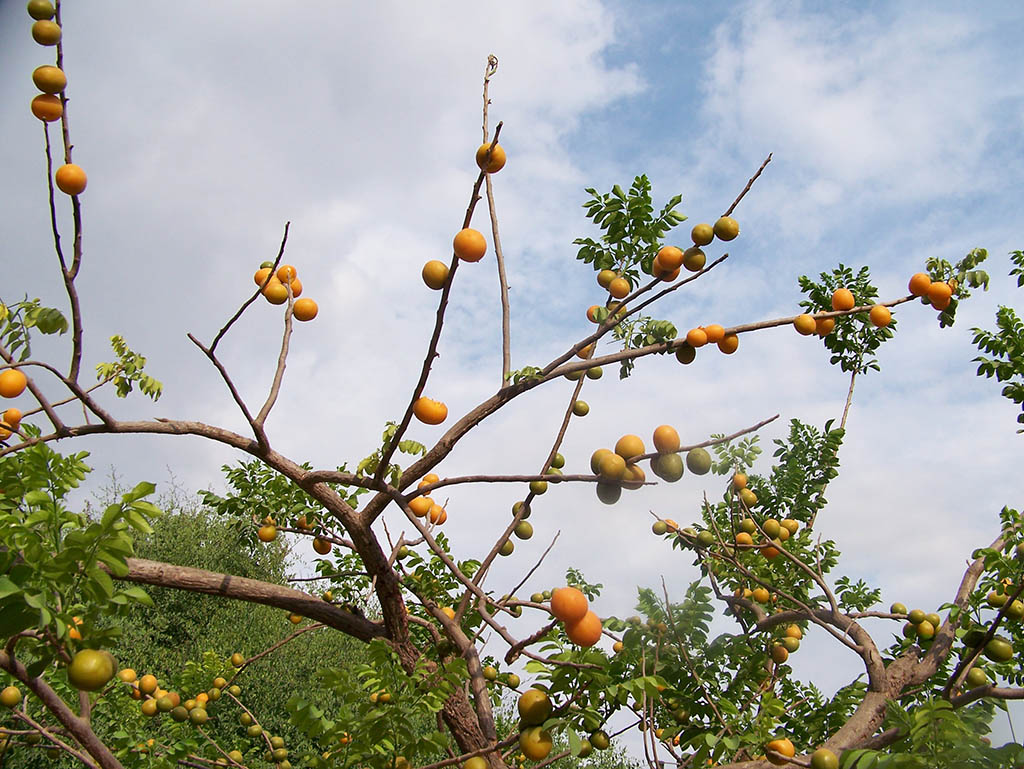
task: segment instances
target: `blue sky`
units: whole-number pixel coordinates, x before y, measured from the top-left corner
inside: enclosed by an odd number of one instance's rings
[[[425,348],[436,298],[418,279],[423,261],[446,257],[474,181],[473,150],[480,141],[480,81],[488,52],[501,60],[492,88],[492,124],[500,119],[510,162],[494,180],[513,301],[513,366],[541,365],[590,330],[583,311],[602,297],[589,269],[574,261],[573,237],[595,234],[579,208],[589,185],[602,191],[647,172],[658,203],[679,192],[691,221],[714,220],[770,151],[775,159],[736,213],[743,229],[728,262],[663,307],[678,328],[792,315],[799,300],[796,276],[868,263],[884,298],[898,297],[929,255],[955,260],[976,246],[989,248],[993,288],[963,308],[956,328],[940,333],[930,312],[915,304],[899,309],[900,334],[880,352],[883,371],[859,382],[842,463],[821,531],[839,541],[848,570],[883,587],[883,597],[932,609],[948,599],[972,548],[992,541],[1000,506],[1023,504],[1008,484],[1020,449],[1012,406],[973,373],[970,326],[989,326],[997,304],[1020,302],[1006,276],[1008,251],[1021,247],[1024,12],[1015,3],[986,3],[982,14],[957,4],[871,3],[608,3],[576,0],[559,3],[421,5],[304,3],[301,17],[284,5],[186,2],[151,7],[104,2],[65,3],[66,51],[75,159],[86,168],[86,264],[81,277],[91,365],[108,358],[103,339],[122,332],[167,387],[157,406],[137,398],[115,405],[124,415],[190,416],[242,429],[226,393],[184,332],[208,339],[252,289],[250,276],[260,261],[274,256],[285,220],[293,221],[288,255],[322,314],[297,332],[280,405],[268,426],[279,450],[322,467],[357,461],[375,447],[384,422],[401,414]],[[586,387],[592,415],[573,425],[564,449],[571,469],[584,467],[592,450],[668,421],[691,442],[781,413],[780,423],[764,432],[766,447],[792,417],[819,425],[841,412],[847,384],[818,343],[779,328],[745,338],[732,358],[706,355],[685,370],[670,360],[647,360],[625,384],[610,376]],[[605,509],[584,489],[556,488],[533,517],[538,535],[494,571],[494,591],[516,582],[559,529],[559,544],[525,592],[559,584],[569,564],[607,586],[595,608],[603,615],[630,615],[637,585],[687,585],[694,570],[650,535],[648,509],[688,522],[707,484],[688,478]],[[28,113],[32,68],[51,59],[30,39],[22,3],[0,3],[0,101],[1,231],[5,232],[7,284],[59,303],[48,238],[39,125]],[[460,272],[429,394],[461,413],[494,391],[501,371],[496,282],[491,257]],[[553,434],[569,388],[554,382],[489,420],[439,468],[442,475],[535,470]],[[193,439],[101,439],[89,442],[98,469],[115,465],[128,481],[176,479],[187,488],[219,486],[218,467],[233,456]],[[261,398],[273,368],[281,313],[258,304],[222,349],[247,399]],[[486,551],[519,491],[491,487],[451,492],[447,530],[460,557]],[[834,664],[831,647],[811,637],[796,670],[836,687],[857,672]],[[409,436],[430,443],[442,430],[419,427]]]

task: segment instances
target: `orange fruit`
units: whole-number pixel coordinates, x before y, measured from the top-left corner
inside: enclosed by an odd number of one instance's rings
[[[78,627],[82,622],[80,617],[76,616],[72,618],[72,625],[68,625],[68,635],[73,640],[82,640],[82,635]]]
[[[613,280],[618,277],[617,273],[611,270],[606,269],[600,271],[597,276],[597,281],[601,287],[607,289]]]
[[[761,553],[766,559],[771,560],[775,558],[782,552],[772,545],[764,545],[761,549]]]
[[[814,332],[820,337],[824,337],[831,333],[835,326],[835,318],[819,318],[815,320],[816,327]]]
[[[83,169],[79,166],[72,163],[68,163],[58,168],[55,174],[55,182],[57,187],[63,192],[69,195],[78,195],[86,189],[87,183],[87,178]]]
[[[558,619],[567,623],[579,622],[587,613],[589,608],[587,597],[581,591],[573,587],[556,588],[552,593],[550,601],[551,612]]]
[[[790,638],[794,638],[798,640],[801,640],[803,636],[802,631],[798,625],[792,624],[787,627],[784,633],[784,636]]]
[[[32,26],[31,33],[34,40],[41,45],[46,46],[54,46],[61,40],[62,32],[61,27],[53,21],[47,20],[37,20]]]
[[[317,537],[315,537],[312,544],[314,551],[321,555],[326,555],[332,550],[332,544],[330,541]]]
[[[793,325],[799,334],[804,335],[809,335],[814,333],[816,329],[816,321],[811,315],[804,313],[794,317]]]
[[[669,271],[678,269],[683,264],[683,251],[677,247],[673,246],[664,246],[657,252],[656,259],[664,270]]]
[[[8,368],[0,372],[0,396],[7,398],[14,398],[20,396],[26,388],[27,384],[27,377],[19,369],[13,368]]]
[[[747,485],[748,480],[746,474],[738,472],[733,474],[732,483],[732,487],[737,490],[744,489]]]
[[[721,351],[726,354],[733,354],[738,348],[739,340],[737,334],[731,334],[726,336],[720,341],[718,342],[718,346]]]
[[[585,359],[589,359],[593,354],[595,349],[596,343],[591,343],[578,350],[576,354],[578,358]]]
[[[431,505],[428,511],[428,516],[431,523],[438,524],[443,523],[447,518],[447,514],[443,507],[435,503]]]
[[[737,545],[748,547],[753,546],[753,538],[749,533],[745,532],[739,532],[736,536],[735,540]]]
[[[44,65],[36,68],[33,72],[32,77],[33,82],[40,91],[47,94],[56,94],[61,92],[65,89],[67,82],[65,73],[58,67],[51,65]]]
[[[771,650],[770,654],[773,661],[778,664],[781,664],[787,661],[789,654],[788,650],[783,645],[774,645]]]
[[[869,319],[874,326],[881,328],[887,326],[891,321],[891,312],[888,307],[881,305],[874,305],[869,312]]]
[[[601,309],[601,305],[592,305],[587,309],[586,316],[591,322],[598,323],[597,312]]]
[[[303,619],[301,615],[294,613],[289,613],[288,618],[291,623],[296,625],[301,623]]]
[[[652,264],[652,276],[666,282],[671,282],[677,279],[680,273],[680,268],[677,267],[671,270],[664,267],[656,257]]]
[[[145,694],[151,694],[156,691],[158,684],[156,677],[150,674],[145,674],[139,680],[139,690]]]
[[[631,489],[637,489],[641,487],[646,479],[645,471],[638,465],[628,465],[622,479],[622,484],[624,488]]]
[[[654,430],[653,437],[653,441],[656,451],[660,454],[666,454],[676,452],[679,450],[681,444],[680,437],[675,428],[669,425],[660,425]]]
[[[428,484],[432,484],[437,483],[440,479],[438,475],[434,473],[428,473],[423,477],[422,482]]]
[[[625,476],[626,470],[626,463],[624,458],[617,454],[610,452],[602,455],[598,462],[598,468],[597,473],[603,480],[612,481],[616,481],[620,480]]]
[[[948,304],[952,295],[952,288],[946,283],[939,281],[930,284],[927,292],[927,296],[930,302],[939,309],[944,309]]]
[[[917,296],[925,296],[932,282],[930,276],[925,273],[916,273],[910,279],[908,287],[910,294]]]
[[[276,305],[284,304],[288,299],[288,288],[281,282],[276,277],[272,277],[269,282],[262,291],[263,294],[269,303]]]
[[[602,621],[593,611],[587,611],[582,618],[575,622],[565,624],[565,630],[570,640],[577,645],[584,647],[591,647],[600,640],[602,633]]]
[[[621,299],[627,296],[631,290],[631,286],[628,280],[622,277],[616,277],[608,284],[608,290],[611,295],[617,299]]]
[[[713,227],[713,232],[715,236],[724,241],[730,241],[736,238],[739,233],[739,226],[734,218],[727,216],[723,216],[718,219]]]
[[[752,592],[752,597],[754,601],[761,603],[768,603],[770,599],[770,593],[765,587],[757,587]]]
[[[275,540],[277,536],[277,530],[275,526],[271,525],[265,525],[260,527],[257,533],[259,539],[264,542],[271,542]]]
[[[704,346],[708,341],[707,335],[705,330],[701,328],[695,328],[688,331],[686,335],[686,342],[693,348],[698,348]]]
[[[465,228],[456,235],[453,241],[453,247],[455,255],[462,260],[468,262],[477,262],[485,255],[487,248],[486,240],[480,232],[471,228]]]
[[[420,496],[413,499],[409,502],[409,507],[417,517],[425,517],[429,512],[431,507],[434,503],[431,497]]]
[[[266,267],[258,269],[254,275],[254,281],[257,286],[263,286],[264,282],[271,273],[271,268]]]
[[[2,422],[12,429],[16,429],[19,425],[22,419],[22,412],[16,408],[12,407],[5,410],[2,415]]]
[[[293,278],[289,284],[291,289],[292,295],[294,298],[298,298],[302,294],[303,288],[301,281],[297,278]]]
[[[707,342],[716,344],[724,338],[725,334],[724,328],[718,324],[710,324],[710,325],[703,327],[707,338]]]
[[[313,299],[307,297],[296,300],[293,305],[293,316],[300,321],[309,321],[315,318],[318,312],[318,307],[316,303]]]
[[[765,745],[765,749],[768,761],[775,765],[785,765],[789,763],[788,758],[795,756],[795,748],[792,742],[787,738],[777,738],[769,742]],[[771,755],[771,751],[786,757],[786,759]]]
[[[506,153],[503,147],[497,144],[491,150],[491,143],[487,142],[479,147],[475,156],[476,163],[481,170],[487,173],[493,173],[501,170],[504,166],[507,160]],[[490,158],[486,157],[490,149]]]
[[[714,230],[712,225],[707,223],[699,223],[692,228],[691,233],[691,239],[696,246],[702,246],[710,244],[713,240],[714,236]]]
[[[417,399],[413,406],[414,415],[422,422],[429,425],[437,425],[444,422],[448,414],[448,410],[445,404],[423,396]]]
[[[40,94],[33,98],[30,104],[30,108],[33,115],[46,122],[52,122],[60,119],[63,114],[63,107],[59,97],[49,94]]]
[[[852,292],[845,288],[839,288],[834,291],[831,302],[833,310],[840,311],[851,310],[855,305],[855,300]]]
[[[284,283],[292,282],[297,276],[297,271],[294,266],[285,264],[287,265],[281,265],[277,270],[275,274],[278,280]]]
[[[614,449],[614,453],[627,460],[645,453],[645,448],[642,440],[636,435],[628,434],[621,437],[617,442]]]
[[[448,266],[442,262],[437,260],[430,260],[424,266],[421,274],[424,282],[428,287],[434,290],[438,290],[442,289],[447,281],[449,270]]]

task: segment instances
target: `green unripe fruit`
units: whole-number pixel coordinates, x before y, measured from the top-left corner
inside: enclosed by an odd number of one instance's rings
[[[709,453],[703,448],[695,448],[687,453],[686,462],[687,469],[696,474],[701,475],[706,474],[711,468],[712,461]]]
[[[565,464],[565,460],[564,456],[556,452],[551,462],[551,466],[557,469],[563,468]]]
[[[652,458],[651,463],[652,472],[660,478],[668,482],[674,482],[679,480],[684,474],[684,463],[682,457],[677,453],[669,453]]]
[[[530,490],[533,494],[538,496],[546,493],[548,486],[547,482],[542,480],[534,480],[529,485]]]
[[[890,607],[890,612],[894,614],[907,614],[908,612],[907,608],[903,603],[895,602]]]
[[[601,378],[603,374],[603,370],[600,366],[596,366],[591,368],[586,371],[586,377],[592,380],[597,380]]]
[[[170,712],[170,716],[174,721],[181,722],[185,721],[189,719],[189,711],[183,706],[180,705],[173,708]]]
[[[249,737],[254,738],[260,737],[263,733],[262,727],[257,724],[253,724],[247,728],[246,732]]]
[[[838,769],[839,765],[839,760],[835,753],[826,748],[820,748],[811,754],[811,769]]]
[[[200,725],[204,724],[209,720],[208,711],[202,707],[197,707],[189,711],[188,718],[193,724]]]
[[[924,610],[917,609],[911,610],[908,614],[908,618],[909,622],[916,625],[921,623],[921,622],[925,621],[927,615],[922,611]]]
[[[985,670],[976,666],[971,668],[968,672],[965,680],[969,687],[973,688],[985,685],[989,682],[989,678]]]
[[[510,540],[506,540],[501,546],[499,550],[499,554],[503,556],[507,556],[511,555],[514,550],[514,543]]]
[[[696,540],[698,547],[707,548],[714,544],[716,541],[715,535],[709,530],[702,530],[697,535]]]
[[[616,483],[610,483],[600,482],[596,484],[596,492],[599,500],[605,504],[613,504],[617,502],[621,496],[621,487]]]
[[[652,526],[652,530],[654,534],[659,535],[663,535],[667,532],[668,528],[667,524],[663,521],[658,520]]]
[[[696,349],[688,344],[684,343],[677,349],[676,356],[677,361],[685,365],[692,363],[696,355]]]
[[[514,527],[514,532],[517,537],[524,540],[528,540],[533,536],[534,530],[532,525],[527,521],[521,521]]]

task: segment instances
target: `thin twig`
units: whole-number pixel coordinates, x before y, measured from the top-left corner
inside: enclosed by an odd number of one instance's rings
[[[288,306],[285,312],[283,337],[277,365],[271,388],[266,401],[256,417],[256,423],[262,428],[279,394],[286,364],[293,324],[292,319],[292,309],[294,301],[290,282],[285,284],[288,292]]]
[[[725,212],[724,216],[730,216],[734,210],[751,188],[754,183],[764,170],[773,157],[770,152],[759,168],[749,180],[744,188],[738,196]]]
[[[285,225],[282,240],[280,244],[278,253],[275,259],[270,272],[255,294],[248,299],[229,320],[214,338],[209,348],[211,353],[215,352],[216,348],[220,341],[232,326],[241,316],[247,308],[250,305],[261,295],[262,291],[269,283],[283,257],[287,242],[290,225],[290,220]]]

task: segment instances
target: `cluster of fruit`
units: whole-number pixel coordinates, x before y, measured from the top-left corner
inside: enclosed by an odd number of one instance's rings
[[[747,517],[739,521],[739,531],[735,536],[736,549],[742,550],[758,549],[762,556],[769,560],[776,558],[779,554],[781,545],[799,530],[799,522],[791,518],[787,518],[780,521],[773,518],[767,518],[759,525],[753,518]],[[763,532],[768,541],[760,542],[760,532]],[[756,501],[756,495],[750,493]],[[740,489],[740,493],[747,489]]]
[[[478,231],[471,228],[464,228],[454,237],[453,248],[455,255],[464,262],[476,262],[483,258],[487,249],[486,238]],[[479,147],[476,153],[476,163],[483,173],[495,173],[505,166],[506,154],[503,147],[496,145],[492,148],[490,143],[485,143]],[[447,283],[450,267],[438,260],[429,260],[422,269],[421,275],[425,284],[433,290],[441,290]]]
[[[274,273],[273,268],[273,262],[262,262],[260,267],[254,275],[254,283],[260,287],[262,293],[269,303],[279,305],[286,303],[290,297],[294,300],[292,308],[292,316],[299,321],[310,321],[318,315],[318,305],[313,299],[306,297],[300,299],[303,289],[302,282],[298,279],[296,267],[289,265],[281,265]]]
[[[907,615],[908,621],[904,626],[903,631],[904,636],[908,638],[917,638],[923,641],[930,640],[941,625],[941,617],[936,613],[926,613],[920,609],[915,609],[908,612],[905,606],[897,603],[889,607],[892,613]]]
[[[13,367],[0,370],[0,397],[11,399],[19,397],[26,389],[28,381],[26,375],[18,369]],[[17,430],[20,425],[23,416],[21,411],[14,407],[9,407],[0,414],[0,440],[4,440]]]
[[[409,502],[409,508],[417,517],[426,518],[434,525],[443,525],[447,519],[447,513],[443,506],[436,503],[431,497],[423,495],[415,497]],[[420,489],[438,482],[440,480],[438,474],[430,473],[425,475],[418,485]]]
[[[33,83],[42,93],[32,100],[30,108],[34,116],[45,122],[53,122],[63,117],[64,105],[63,99],[57,94],[62,94],[67,84],[66,74],[59,67],[52,65],[43,65],[35,69],[32,75]],[[35,20],[31,29],[33,39],[42,46],[55,46],[60,42],[62,35],[61,26],[52,20],[55,14],[55,7],[47,0],[31,0],[27,7],[29,15]],[[57,187],[63,192],[69,195],[77,195],[85,190],[87,183],[86,173],[79,165],[67,163],[56,169],[54,181]]]
[[[556,588],[551,594],[550,609],[553,616],[564,624],[566,634],[573,643],[583,647],[591,647],[601,639],[603,625],[601,619],[589,607],[588,599],[579,589],[572,587]]]
[[[782,637],[772,644],[770,651],[770,655],[773,661],[777,664],[785,663],[790,655],[798,650],[803,636],[801,629],[798,625],[792,624],[785,628]]]
[[[521,730],[519,741],[521,755],[533,761],[541,761],[549,755],[553,746],[553,741],[550,733],[542,725],[549,719],[553,711],[553,707],[547,693],[537,688],[529,688],[520,696],[517,705],[520,718],[519,725]],[[593,749],[604,750],[610,746],[610,739],[603,730],[595,730],[583,742],[578,758],[587,758]],[[471,759],[463,765],[465,769],[486,769],[486,764],[470,764],[477,759]]]
[[[636,463],[647,456],[642,439],[635,435],[624,435],[616,442],[614,450],[600,448],[591,455],[591,469],[598,476],[597,497],[608,505],[618,501],[622,488],[633,489],[639,488],[646,480],[645,472]],[[651,459],[651,471],[660,478],[669,482],[680,480],[684,472],[684,459],[680,456],[681,442],[678,432],[671,425],[661,425],[654,430],[653,441],[656,453]],[[710,455],[704,448],[698,447],[686,452],[685,467],[695,474],[702,475],[709,471],[712,463]]]

